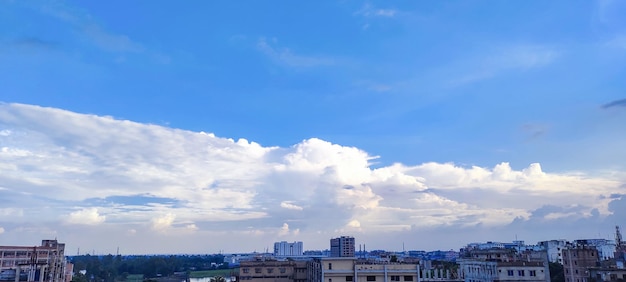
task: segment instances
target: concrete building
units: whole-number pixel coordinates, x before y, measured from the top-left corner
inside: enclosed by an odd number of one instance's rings
[[[613,240],[601,239],[581,239],[577,240],[574,240],[573,245],[584,245],[596,248],[598,251],[598,256],[599,260],[608,260],[613,259],[616,249],[616,244]]]
[[[596,282],[611,282],[626,281],[626,269],[620,269],[611,267],[611,268],[589,268],[590,276],[590,280]]]
[[[56,240],[42,240],[41,246],[0,246],[0,276],[5,280],[13,278],[16,281],[61,282],[66,281],[66,269],[65,244],[60,243]]]
[[[571,245],[561,250],[562,254],[565,282],[588,282],[591,274],[588,269],[599,266],[600,260],[598,255],[598,251],[595,247],[584,245]]]
[[[328,257],[321,260],[322,271],[321,282],[425,282],[429,281],[452,282],[458,282],[462,281],[459,277],[458,270],[440,268],[434,269],[425,269],[418,264],[414,263],[381,263],[370,260],[344,257]]]
[[[567,245],[567,241],[562,239],[560,240],[556,240],[542,241],[537,244],[542,248],[542,249],[546,251],[548,256],[548,260],[551,262],[558,263],[563,263],[562,256],[561,258],[562,253],[561,250]]]
[[[316,264],[314,260],[302,261],[257,260],[253,260],[249,261],[240,261],[239,280],[247,282],[312,282],[314,278],[320,276],[315,274],[319,269],[319,262],[317,262],[318,266],[314,265]]]
[[[303,254],[303,243],[301,242],[295,242],[291,243],[284,241],[280,241],[282,242],[275,242],[274,245],[274,256],[281,257],[285,257],[302,256]]]
[[[459,260],[461,266],[462,276],[465,282],[503,282],[507,281],[542,282],[550,281],[548,272],[543,262],[507,261],[495,261],[468,259]]]
[[[343,236],[336,238],[332,238],[330,241],[330,245],[331,257],[355,257],[355,238],[348,236]]]

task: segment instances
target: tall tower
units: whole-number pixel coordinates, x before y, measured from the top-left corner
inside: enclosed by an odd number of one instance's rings
[[[342,236],[337,238],[332,238],[330,241],[330,245],[331,257],[355,257],[355,241],[354,237],[348,236]]]
[[[616,247],[617,249],[621,249],[623,246],[622,237],[619,226],[616,225],[615,228],[616,229],[615,238]]]

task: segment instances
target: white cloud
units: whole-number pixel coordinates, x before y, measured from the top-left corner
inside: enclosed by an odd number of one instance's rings
[[[152,229],[159,231],[165,231],[171,227],[176,217],[175,215],[170,213],[159,217],[154,218],[151,223],[152,225],[151,224]]]
[[[362,8],[356,12],[355,11],[355,15],[358,15],[366,17],[394,17],[397,13],[398,11],[394,9],[382,9],[373,7],[371,4],[367,3],[365,4],[364,4]]]
[[[0,234],[3,234],[5,231],[6,230],[2,227],[0,227]]]
[[[106,216],[100,215],[97,208],[86,208],[70,213],[67,218],[67,222],[71,224],[96,225],[105,222]]]
[[[225,240],[239,238],[250,248],[257,242],[272,242],[278,236],[299,236],[299,240],[327,243],[326,239],[343,231],[371,237],[390,232],[420,232],[442,228],[491,228],[540,219],[548,230],[554,222],[563,219],[587,219],[595,213],[600,219],[616,215],[609,205],[617,199],[613,195],[623,194],[624,173],[595,176],[579,172],[559,173],[545,171],[538,162],[517,170],[505,161],[492,167],[469,166],[432,162],[411,166],[401,164],[372,168],[371,163],[375,158],[362,150],[312,138],[286,148],[266,147],[244,139],[236,141],[201,132],[193,132],[53,109],[19,104],[0,104],[0,126],[12,132],[11,136],[0,136],[4,152],[29,152],[28,158],[13,153],[0,159],[1,196],[7,200],[0,213],[20,217],[18,222],[53,227],[58,217],[65,217],[68,229],[77,232],[116,231],[120,241],[130,240],[136,244],[145,244],[129,238],[149,238],[156,241],[166,235],[191,244],[190,238],[201,239],[209,233]],[[41,208],[40,214],[24,208],[33,206]],[[541,209],[547,206],[557,207],[546,212]],[[255,236],[255,240],[245,240],[245,236]],[[94,234],[92,244],[98,243]]]
[[[302,210],[304,209],[300,206],[294,204],[288,201],[284,201],[279,205],[283,208],[293,210]]]
[[[307,67],[326,66],[335,64],[334,60],[330,58],[318,56],[309,56],[294,54],[290,49],[273,47],[265,38],[261,38],[257,43],[257,48],[263,53],[273,60],[280,64],[292,67]],[[275,44],[277,40],[273,40],[273,44]]]
[[[455,66],[455,68],[461,69],[465,72],[450,81],[450,85],[461,85],[478,81],[492,78],[504,73],[512,71],[525,71],[546,66],[554,62],[560,56],[560,52],[553,47],[537,45],[520,45],[501,48],[479,58],[465,62],[463,66]]]

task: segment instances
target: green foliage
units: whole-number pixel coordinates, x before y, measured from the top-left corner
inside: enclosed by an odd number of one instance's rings
[[[170,276],[177,272],[190,272],[193,270],[213,270],[221,268],[226,268],[228,274],[228,264],[223,263],[224,255],[166,255],[144,256],[123,256],[119,255],[93,256],[87,255],[70,257],[70,261],[74,263],[75,275],[75,282],[105,282],[128,281],[144,281],[151,278],[162,276]],[[86,270],[85,276],[78,272],[82,270]],[[141,275],[139,279],[135,275]]]
[[[563,266],[559,263],[554,263],[550,262],[549,265],[549,269],[551,280],[551,282],[565,282],[564,270]]]

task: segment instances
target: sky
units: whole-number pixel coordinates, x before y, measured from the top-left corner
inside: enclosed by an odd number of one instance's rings
[[[473,242],[525,240],[529,244],[552,239],[613,238],[615,225],[625,226],[626,214],[626,21],[626,1],[349,1],[22,1],[0,0],[0,85],[0,245],[33,246],[53,237],[67,244],[67,253],[124,254],[263,252],[279,241],[301,241],[307,250],[328,249],[330,238],[347,235],[369,250],[454,250]]]

